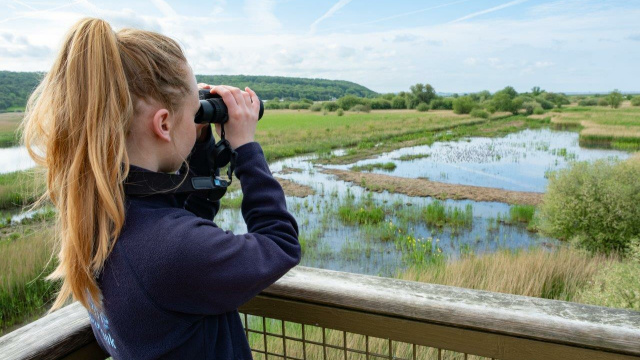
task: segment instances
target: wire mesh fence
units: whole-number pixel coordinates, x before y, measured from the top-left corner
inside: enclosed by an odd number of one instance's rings
[[[300,360],[373,360],[389,359],[400,360],[489,360],[490,358],[430,347],[393,340],[389,338],[381,338],[307,324],[304,324],[242,313],[241,317],[254,359],[259,360],[285,359]]]

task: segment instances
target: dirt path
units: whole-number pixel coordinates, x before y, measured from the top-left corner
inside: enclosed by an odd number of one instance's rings
[[[437,182],[419,178],[418,179],[398,177],[373,173],[363,173],[344,170],[332,169],[321,169],[323,173],[335,175],[341,180],[354,183],[363,187],[371,191],[381,192],[385,190],[390,192],[422,197],[432,197],[440,199],[468,199],[478,201],[491,201],[515,204],[538,205],[542,200],[543,193],[514,191],[492,188]]]

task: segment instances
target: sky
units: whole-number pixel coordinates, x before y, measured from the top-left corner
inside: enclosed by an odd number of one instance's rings
[[[185,1],[151,0],[126,1],[66,0],[0,0],[0,70],[23,71],[49,71],[67,29],[84,16],[106,19],[116,31],[124,27],[135,27],[159,32],[178,40],[195,74],[224,74],[267,75],[346,80],[363,85],[377,92],[407,91],[414,83],[429,83],[439,92],[472,92],[486,90],[493,92],[510,85],[520,92],[529,91],[534,85],[551,92],[607,92],[616,89],[626,92],[640,92],[640,0],[426,0],[422,1],[322,0],[215,0]]]

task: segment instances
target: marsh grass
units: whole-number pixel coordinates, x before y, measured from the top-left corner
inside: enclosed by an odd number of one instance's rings
[[[15,232],[21,235],[16,239],[4,238],[0,241],[0,301],[0,334],[9,330],[12,325],[19,324],[33,316],[43,314],[48,308],[49,303],[60,286],[59,282],[44,281],[44,277],[51,273],[57,264],[57,260],[53,258],[49,261],[53,251],[53,230],[48,222],[37,223],[35,219],[29,226],[21,225],[16,227]]]
[[[36,201],[46,190],[46,182],[44,174],[41,169],[37,168],[36,169],[0,174],[0,209],[8,209],[26,206]]]
[[[397,160],[402,161],[410,161],[418,159],[426,158],[431,156],[431,154],[425,154],[427,153],[423,154],[409,154],[401,155],[401,156],[397,158]]]
[[[5,147],[16,146],[19,142],[20,135],[17,131],[18,126],[21,121],[23,117],[23,113],[19,112],[10,112],[6,113],[0,113],[0,148]]]
[[[472,204],[467,204],[464,208],[457,206],[444,204],[442,201],[436,200],[422,209],[423,220],[428,224],[439,227],[449,226],[452,227],[471,227],[473,220],[473,208]]]
[[[385,171],[392,171],[396,169],[396,164],[392,162],[387,162],[385,163],[374,163],[354,166],[350,167],[350,170],[355,171],[368,171],[370,172],[374,170],[379,169]]]
[[[396,277],[401,279],[446,285],[504,293],[560,300],[573,301],[577,293],[587,285],[597,273],[614,259],[601,255],[591,255],[585,252],[569,247],[561,247],[552,252],[542,248],[515,251],[503,250],[491,254],[481,255],[471,255],[435,266],[414,266],[408,269],[397,273]]]
[[[512,205],[509,212],[510,216],[510,222],[518,222],[528,224],[534,219],[534,215],[536,210],[535,206],[531,205]]]

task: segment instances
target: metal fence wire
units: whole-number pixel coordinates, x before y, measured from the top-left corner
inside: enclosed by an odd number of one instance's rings
[[[400,360],[468,360],[493,359],[491,358],[462,353],[398,341],[317,326],[241,313],[242,323],[255,360],[289,359],[296,360],[369,360],[389,359]]]

